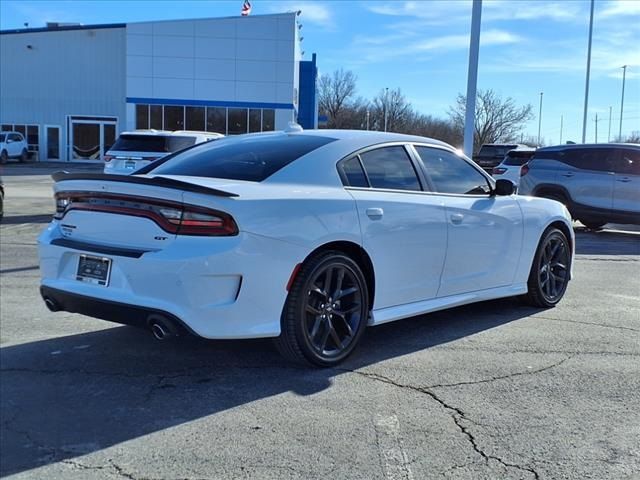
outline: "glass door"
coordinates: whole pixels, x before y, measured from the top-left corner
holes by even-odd
[[[115,142],[116,138],[116,122],[107,120],[103,121],[99,119],[93,120],[78,120],[72,119],[70,133],[70,159],[76,161],[102,161],[105,154]]]
[[[45,126],[46,132],[45,160],[60,160],[60,126]]]

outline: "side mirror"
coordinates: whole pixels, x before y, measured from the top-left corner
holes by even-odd
[[[493,194],[497,196],[508,196],[514,194],[516,190],[516,186],[511,180],[505,179],[497,179],[495,187]]]
[[[9,137],[6,141],[7,144],[12,143],[15,141],[13,139],[9,139]]]

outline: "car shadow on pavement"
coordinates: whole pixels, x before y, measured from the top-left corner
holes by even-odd
[[[278,355],[270,340],[211,341],[188,336],[166,344],[157,341],[146,331],[123,326],[87,333],[4,347],[0,349],[1,381],[0,386],[2,432],[0,439],[0,477],[71,459],[178,425],[204,418],[226,410],[287,392],[307,396],[331,388],[335,377],[350,371],[454,341],[521,319],[539,311],[522,305],[514,298],[472,305],[395,322],[368,329],[356,353],[337,369],[317,369],[289,364]]]
[[[31,224],[42,224],[51,222],[52,218],[52,214],[37,214],[35,215],[26,215],[8,216],[4,216],[1,225]]]
[[[628,231],[607,229],[599,231],[594,231],[584,228],[575,228],[576,242],[576,254],[589,255],[640,255],[640,232],[630,230]]]

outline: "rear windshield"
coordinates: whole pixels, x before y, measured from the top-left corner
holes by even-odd
[[[535,152],[533,151],[520,151],[516,150],[508,153],[503,163],[506,165],[515,166],[519,166],[523,165],[529,161],[533,156]]]
[[[169,136],[155,135],[122,134],[110,150],[119,151],[152,152],[173,153],[195,144],[195,137],[191,136],[183,136],[173,135]]]
[[[264,136],[260,135],[253,137],[228,139],[200,145],[142,169],[136,173],[150,173],[160,175],[178,175],[228,179],[260,182],[290,163],[312,151],[335,140],[327,137],[304,135],[274,135]]]
[[[507,145],[503,146],[482,146],[477,156],[484,157],[498,157],[503,158],[510,149],[516,148],[516,145]]]

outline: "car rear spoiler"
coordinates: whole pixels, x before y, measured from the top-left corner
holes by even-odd
[[[56,183],[69,180],[89,180],[115,182],[129,183],[154,186],[205,194],[226,197],[237,197],[237,194],[205,186],[169,178],[159,176],[153,177],[129,175],[122,175],[98,173],[72,173],[65,171],[60,171],[52,174],[51,177]]]

